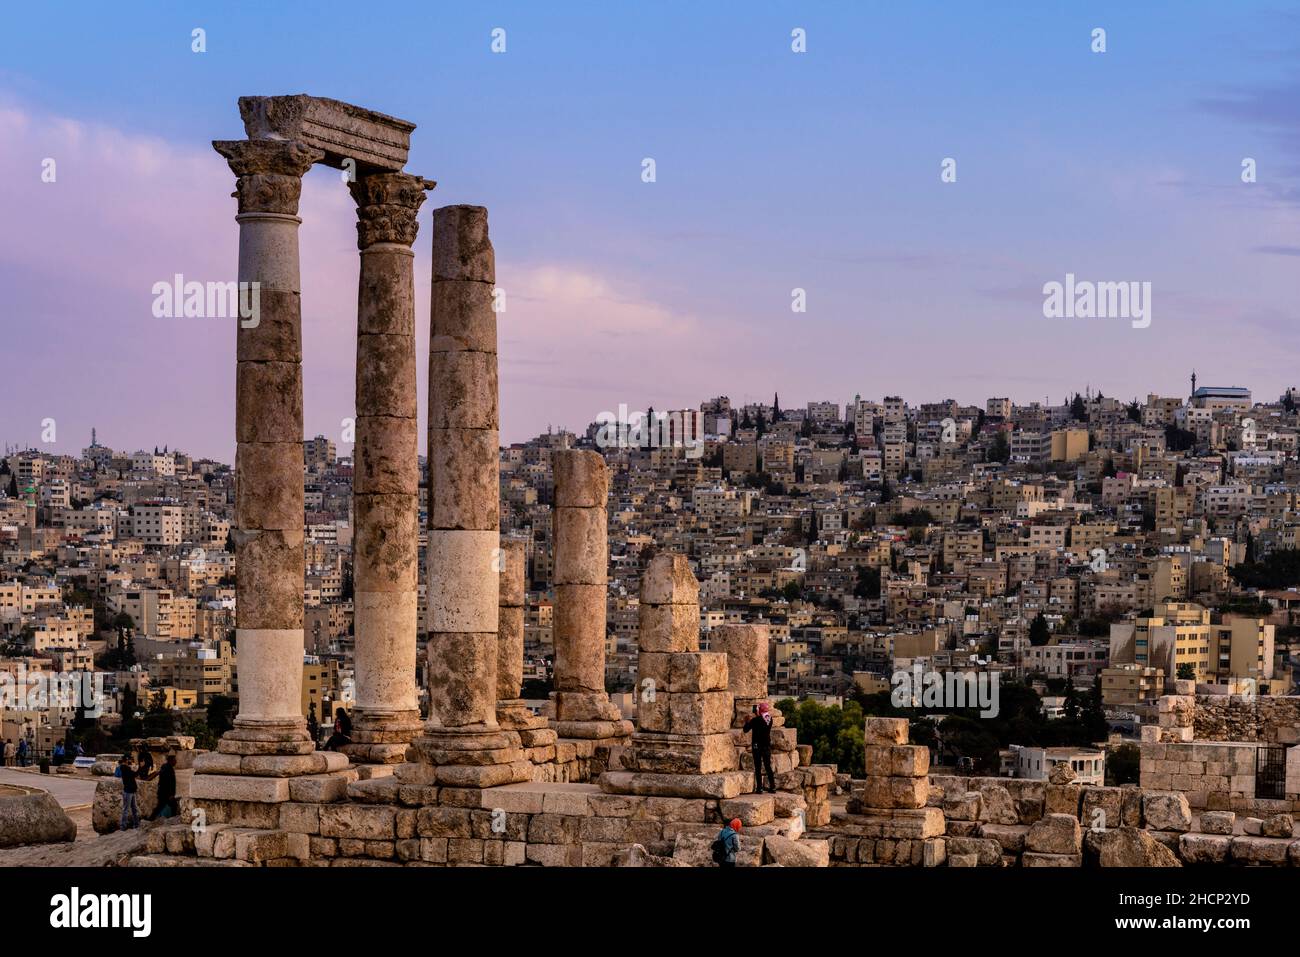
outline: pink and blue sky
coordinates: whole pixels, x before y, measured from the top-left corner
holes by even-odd
[[[416,122],[408,170],[436,180],[416,246],[422,394],[427,336],[430,208],[459,202],[488,205],[506,311],[501,317],[502,440],[521,441],[551,426],[577,429],[617,406],[679,408],[716,394],[791,404],[887,395],[981,403],[990,395],[1054,401],[1088,386],[1116,396],[1183,395],[1193,366],[1205,385],[1247,385],[1266,398],[1300,382],[1300,13],[1280,2],[846,2],[478,3],[47,3],[8,7],[0,43],[0,442],[40,446],[42,419],[57,421],[56,452],[85,446],[93,425],[104,443],[123,450],[164,444],[229,461],[233,456],[234,326],[229,321],[153,318],[151,286],[178,273],[200,281],[233,279],[237,245],[232,175],[209,141],[242,137],[237,96],[306,92],[356,103]],[[334,170],[309,173],[301,206],[306,430],[335,437],[352,409],[357,260],[353,204]],[[1083,279],[1152,282],[1153,322],[1044,319],[1042,285],[1070,272]],[[790,31],[805,28],[808,53],[791,53]],[[957,182],[939,181],[943,158],[957,159]],[[790,312],[793,288],[807,290],[807,313]],[[193,29],[206,30],[207,53],[190,52]],[[1256,160],[1258,182],[1241,182],[1243,158]],[[1106,29],[1107,52],[1091,52],[1093,28]],[[657,182],[641,182],[643,158],[656,159]],[[495,27],[506,29],[506,53],[489,48]],[[56,160],[57,182],[42,182],[44,159]]]

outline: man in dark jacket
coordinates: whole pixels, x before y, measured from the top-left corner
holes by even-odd
[[[755,784],[755,792],[760,793],[764,792],[761,769],[766,769],[770,793],[775,793],[776,789],[771,759],[771,733],[772,717],[770,705],[764,701],[755,706],[752,716],[744,724],[743,731],[751,734],[751,752],[754,764]]]
[[[129,752],[123,754],[119,762],[118,773],[122,781],[122,810],[119,830],[124,830],[139,827],[140,818],[137,800],[138,785],[137,780],[137,772]]]
[[[174,753],[169,753],[166,757],[165,762],[153,776],[158,782],[156,807],[148,819],[155,820],[160,816],[165,817],[175,817],[179,815],[179,808],[176,795],[177,784],[175,771],[176,765],[176,757]]]

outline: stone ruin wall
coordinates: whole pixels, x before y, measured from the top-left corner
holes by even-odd
[[[1196,695],[1193,726],[1195,740],[1254,742],[1285,745],[1300,744],[1300,696]]]

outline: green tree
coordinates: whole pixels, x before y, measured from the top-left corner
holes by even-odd
[[[160,689],[151,696],[150,703],[143,719],[144,733],[149,736],[167,736],[175,733],[175,718],[167,704],[164,692]]]
[[[853,589],[855,597],[867,599],[878,599],[881,594],[881,576],[879,568],[871,566],[859,566],[857,573],[857,579]]]
[[[1010,455],[1010,446],[1005,433],[1000,430],[995,433],[992,443],[986,454],[986,461],[1005,463],[1009,461]]]
[[[1050,639],[1050,630],[1045,617],[1040,611],[1031,622],[1029,630],[1029,639],[1032,646],[1037,647],[1046,645]]]
[[[233,728],[233,718],[236,707],[236,700],[229,696],[217,694],[212,696],[208,700],[206,712],[206,724],[213,734],[219,737]]]
[[[1193,664],[1184,662],[1178,665],[1176,669],[1176,679],[1181,680],[1195,680],[1196,674],[1196,670]]]
[[[1126,784],[1136,784],[1140,782],[1140,768],[1141,750],[1136,744],[1124,744],[1109,751],[1106,758],[1105,779],[1108,786],[1120,786]]]

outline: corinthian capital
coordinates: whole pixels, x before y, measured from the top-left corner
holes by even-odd
[[[213,148],[224,157],[237,177],[236,192],[239,213],[262,212],[296,215],[301,192],[302,177],[311,166],[324,158],[324,152],[295,141],[272,140],[244,140],[240,141],[213,141]]]
[[[358,248],[364,249],[377,243],[396,243],[409,246],[414,242],[418,229],[418,211],[425,198],[425,192],[435,186],[433,182],[412,174],[393,172],[366,174],[348,185],[358,208]]]

